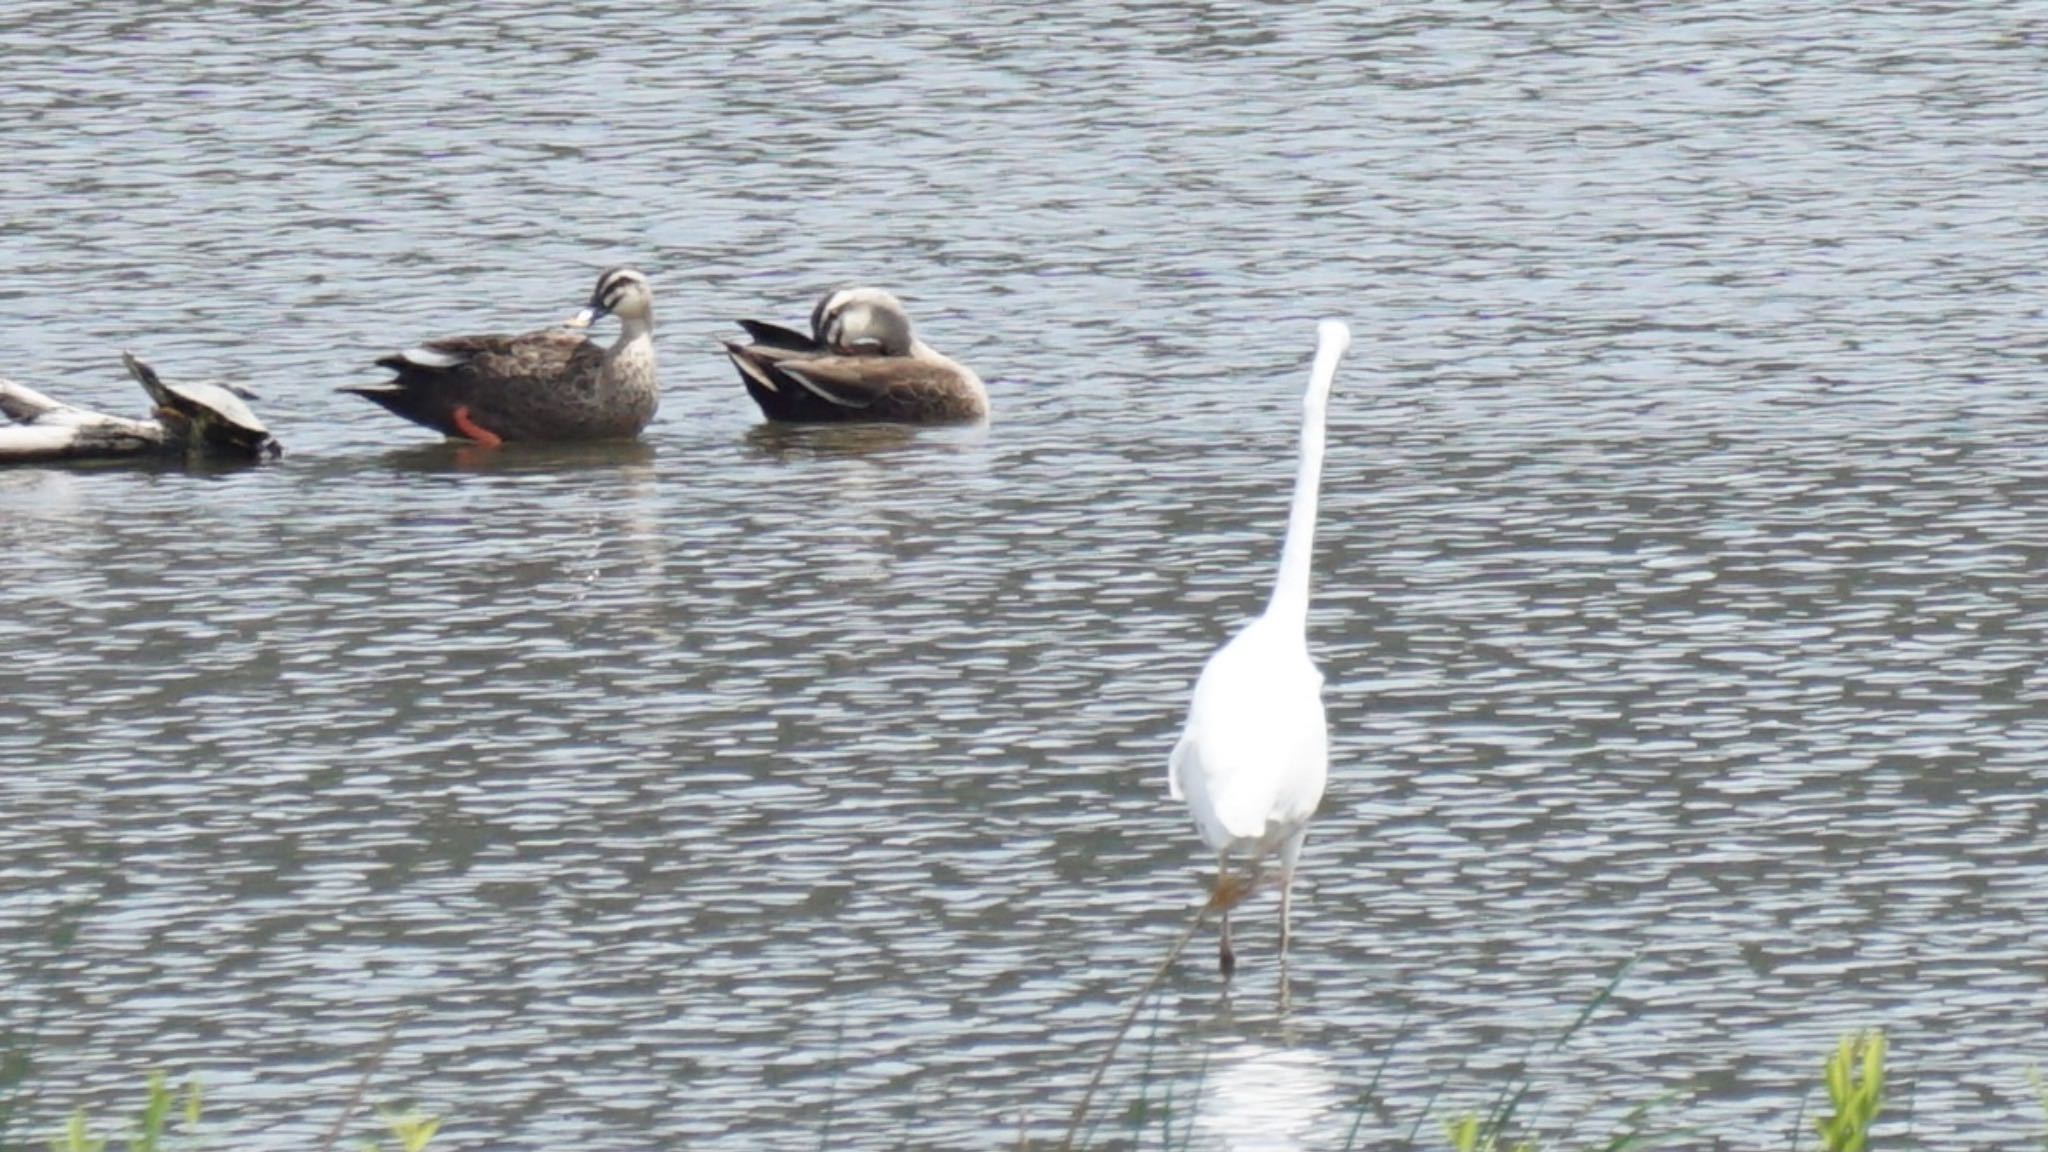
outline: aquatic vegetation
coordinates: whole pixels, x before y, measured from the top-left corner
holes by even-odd
[[[1486,1114],[1467,1112],[1443,1124],[1453,1152],[1540,1152],[1540,1146],[1534,1138],[1515,1138],[1510,1135],[1516,1112],[1535,1084],[1525,1075],[1504,1085]],[[1617,1130],[1597,1147],[1603,1152],[1632,1152],[1696,1134],[1685,1128],[1657,1135],[1646,1130],[1653,1110],[1676,1099],[1677,1094],[1668,1094],[1636,1106],[1624,1117]],[[1552,1052],[1562,1049],[1610,999],[1635,966],[1639,956],[1626,961],[1549,1046]],[[1409,1145],[1414,1147],[1415,1131],[1410,1130]]]
[[[1672,1099],[1665,1097],[1638,1106],[1624,1117],[1617,1131],[1595,1147],[1600,1152],[1635,1152],[1674,1144],[1699,1134],[1694,1129],[1676,1129],[1660,1133],[1647,1131],[1651,1111]],[[1542,1152],[1542,1147],[1535,1139],[1523,1139],[1510,1143],[1499,1126],[1475,1113],[1467,1113],[1444,1125],[1452,1152]]]
[[[1164,1079],[1164,1096],[1155,1102],[1152,1097],[1159,1034],[1159,1014],[1162,1008],[1161,1001],[1155,1000],[1136,1097],[1125,1109],[1122,1119],[1135,1147],[1144,1147],[1146,1130],[1156,1121],[1159,1129],[1159,1148],[1166,1149],[1191,1147],[1195,1107],[1176,1108],[1176,1083],[1171,1079]],[[1185,1090],[1184,1099],[1199,1101],[1208,1070],[1209,1054],[1205,1050],[1192,1082]],[[1092,1144],[1096,1128],[1092,1123],[1082,1139],[1083,1148]]]
[[[2043,1115],[2044,1120],[2048,1120],[2048,1079],[2045,1079],[2038,1065],[2030,1065],[2028,1072],[2028,1081],[2035,1094],[2036,1103]],[[2048,1151],[2048,1130],[2044,1130],[2039,1142],[2041,1148]]]
[[[202,1089],[197,1078],[187,1078],[178,1090],[173,1090],[163,1072],[154,1070],[150,1075],[144,1104],[126,1145],[128,1152],[164,1152],[165,1148],[186,1145],[199,1127],[203,1101]],[[103,1152],[109,1141],[94,1134],[90,1119],[82,1107],[74,1110],[64,1130],[49,1142],[50,1152]],[[174,1117],[183,1122],[177,1125],[177,1135],[184,1138],[167,1144]]]
[[[403,1113],[380,1110],[380,1114],[391,1134],[398,1139],[398,1152],[424,1152],[438,1131],[442,1120],[438,1117],[412,1108]],[[363,1152],[380,1152],[383,1147],[382,1141],[372,1140],[362,1143]]]
[[[22,1098],[22,1087],[33,1067],[31,1056],[33,1037],[9,1025],[0,1025],[0,1149],[5,1147],[7,1133],[11,1130]]]
[[[1537,1145],[1532,1141],[1522,1141],[1511,1145],[1503,1145],[1497,1133],[1488,1130],[1489,1126],[1475,1113],[1467,1113],[1455,1121],[1447,1121],[1445,1125],[1446,1135],[1454,1152],[1537,1152]]]
[[[26,1086],[36,1068],[34,1053],[50,1003],[47,998],[25,996],[14,1004],[0,1005],[0,1150],[11,1149],[10,1135],[24,1111],[23,1102],[27,1099]],[[19,994],[41,983],[50,957],[63,954],[71,947],[90,903],[59,907],[47,920],[40,933],[49,949],[36,951],[12,990]],[[33,1009],[25,1010],[16,1006],[23,1002],[33,1003]]]
[[[1083,1123],[1090,1114],[1092,1102],[1115,1055],[1148,999],[1159,986],[1187,946],[1206,923],[1210,915],[1246,897],[1251,889],[1250,883],[1240,887],[1219,883],[1182,933],[1168,950],[1163,960],[1141,988],[1113,1033],[1104,1053],[1095,1066],[1083,1094],[1071,1113],[1067,1130],[1059,1145],[1062,1150],[1086,1146],[1084,1142],[1077,1145]]]
[[[1605,1137],[1584,1143],[1548,1125],[1540,1132],[1517,1117],[1537,1086],[1526,1072],[1508,1079],[1485,1109],[1465,1109],[1446,1119],[1435,1107],[1442,1084],[1430,1096],[1403,1137],[1391,1145],[1365,1132],[1375,1093],[1407,1027],[1405,1021],[1354,1104],[1355,1112],[1343,1147],[1447,1148],[1451,1152],[1635,1152],[1655,1148],[1688,1146],[1703,1134],[1699,1129],[1659,1120],[1662,1111],[1687,1095],[1671,1091],[1631,1108]],[[1088,1114],[1105,1068],[1159,982],[1156,972],[1114,1033],[1109,1050],[1091,1078],[1060,1148],[1147,1147],[1155,1133],[1158,1148],[1192,1148],[1197,1109],[1208,1070],[1206,1051],[1192,1087],[1158,1072],[1161,1004],[1154,1000],[1142,1064],[1136,1076],[1136,1096],[1121,1112],[1123,1135],[1099,1146],[1095,1140],[1104,1118]],[[1882,1030],[1846,1035],[1824,1062],[1822,1082],[1832,1111],[1812,1121],[1821,1152],[1869,1152],[1871,1128],[1884,1108],[1886,1041]],[[1634,958],[1621,966],[1554,1039],[1531,1045],[1529,1056],[1541,1046],[1557,1052],[1583,1030],[1634,969]],[[1171,965],[1214,908],[1213,899],[1167,953]],[[2036,1068],[2028,1077],[2044,1115],[2048,1118],[2048,1082]],[[1434,1117],[1445,1142],[1440,1146],[1422,1137]],[[1794,1128],[1804,1129],[1803,1113]],[[1031,1146],[1020,1137],[1019,1149]]]
[[[1870,1128],[1883,1105],[1886,1041],[1882,1030],[1844,1037],[1824,1065],[1824,1082],[1834,1113],[1814,1121],[1822,1141],[1823,1152],[1867,1152]]]
[[[198,1139],[204,1100],[201,1082],[190,1076],[174,1089],[163,1071],[151,1072],[144,1104],[134,1121],[124,1145],[126,1152],[168,1152],[210,1146],[214,1141]],[[381,1138],[365,1139],[358,1147],[365,1152],[426,1152],[443,1122],[440,1117],[412,1108],[402,1112],[380,1108],[379,1115],[395,1145]],[[98,1133],[85,1108],[75,1109],[61,1131],[47,1142],[50,1152],[107,1152],[111,1139]]]

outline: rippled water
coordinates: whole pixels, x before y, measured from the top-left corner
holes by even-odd
[[[2042,454],[2044,18],[2028,5],[1193,5],[899,6],[386,6],[210,4],[173,16],[31,2],[0,14],[0,372],[97,407],[141,411],[115,350],[133,346],[173,377],[227,373],[254,386],[289,455],[257,471],[0,471],[0,923],[8,1018],[42,1015],[33,1117],[128,1107],[148,1066],[199,1073],[237,1147],[309,1147],[397,1021],[371,1095],[447,1114],[449,1148],[995,1147],[1056,1133],[1124,1006],[1184,924],[1209,861],[1162,779],[1193,676],[1273,575],[1314,318],[1346,315],[1360,336],[1335,398],[1311,641],[1327,672],[1336,764],[1299,891],[1289,1004],[1278,1004],[1269,901],[1242,918],[1244,971],[1226,1000],[1204,937],[1141,1020],[1100,1111],[1171,1087],[1200,1147],[1338,1147],[1364,1107],[1360,1146],[1391,1147],[1528,1075],[1538,1130],[1590,1139],[1657,1095],[1723,1147],[1782,1146],[1838,1033],[1885,1026],[1899,1078],[1891,1140],[1944,1148],[2018,1144],[2041,1124],[2025,1083],[2048,1012],[2042,759],[2048,744],[2048,458]],[[461,453],[333,389],[420,336],[540,326],[579,304],[599,266],[642,265],[658,286],[665,411],[639,448]],[[820,289],[850,278],[896,287],[934,344],[981,369],[998,412],[986,431],[764,429],[712,342],[736,315],[799,321]],[[1617,994],[1559,1051],[1550,1044],[1633,954]]]

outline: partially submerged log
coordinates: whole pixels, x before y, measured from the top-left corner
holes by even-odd
[[[169,431],[160,422],[113,416],[62,403],[23,385],[0,377],[0,411],[13,423],[0,426],[0,462],[27,462],[85,458],[100,458],[159,453],[174,449]]]
[[[277,442],[231,388],[212,384],[165,385],[149,365],[124,352],[124,364],[157,404],[154,420],[140,420],[110,415],[60,402],[30,387],[0,377],[0,413],[9,423],[0,424],[0,464],[83,459],[99,459],[179,453],[260,459],[280,454]]]

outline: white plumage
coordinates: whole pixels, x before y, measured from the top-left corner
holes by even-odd
[[[455,367],[465,363],[471,358],[467,355],[423,346],[405,350],[400,355],[409,363],[430,369],[443,369]]]
[[[1291,883],[1308,824],[1322,798],[1328,769],[1328,734],[1321,697],[1322,677],[1308,654],[1305,637],[1312,549],[1324,446],[1327,401],[1338,363],[1350,345],[1349,327],[1335,320],[1319,324],[1317,350],[1304,405],[1301,458],[1279,574],[1268,608],[1211,657],[1196,684],[1186,726],[1168,761],[1171,796],[1187,801],[1201,837],[1218,855],[1218,888],[1225,884],[1232,856],[1248,859],[1255,873],[1270,853],[1279,852],[1281,868],[1281,953],[1283,960],[1290,931]],[[1218,957],[1226,976],[1234,969],[1226,903]]]

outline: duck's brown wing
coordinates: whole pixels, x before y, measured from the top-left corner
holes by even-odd
[[[578,330],[550,329],[516,336],[486,335],[438,339],[376,361],[406,377],[437,379],[468,379],[488,387],[513,387],[557,386],[602,362],[602,350]]]
[[[376,363],[395,372],[395,378],[382,384],[342,389],[368,398],[400,416],[454,437],[468,435],[455,418],[459,408],[470,422],[508,440],[544,436],[550,413],[565,390],[596,379],[603,365],[603,350],[578,332],[556,329],[513,336],[494,334],[437,339],[379,359]]]
[[[774,419],[821,422],[858,421],[947,422],[980,419],[987,413],[983,391],[956,367],[911,357],[853,356],[811,357],[760,352],[757,345],[734,351],[734,357],[764,413]],[[755,386],[756,378],[771,391],[768,401]],[[740,352],[750,353],[742,364]]]

